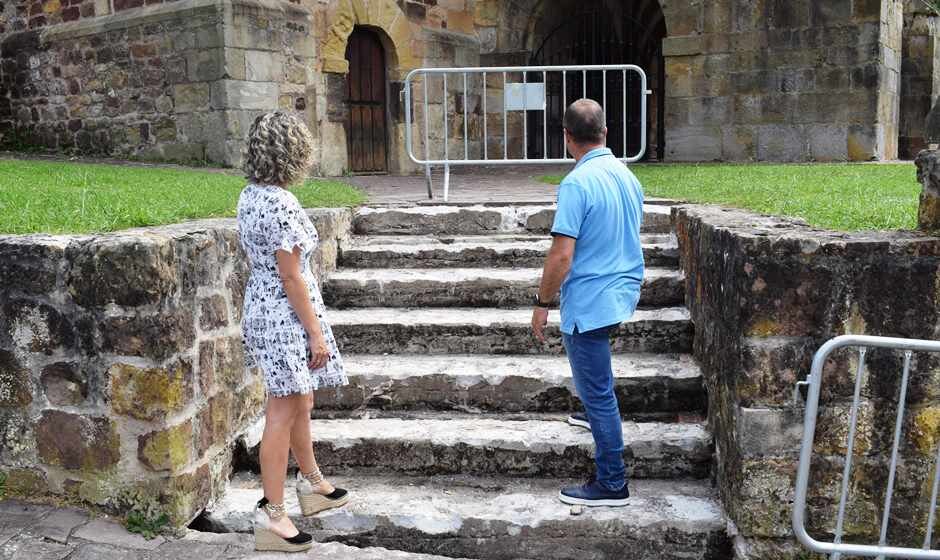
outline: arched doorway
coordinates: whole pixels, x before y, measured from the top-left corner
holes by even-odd
[[[654,94],[648,98],[647,122],[640,122],[641,85],[635,74],[629,72],[625,82],[621,73],[608,73],[606,78],[608,132],[608,144],[616,155],[633,154],[639,150],[642,126],[647,128],[647,158],[662,159],[665,149],[665,122],[663,109],[665,97],[665,69],[662,46],[666,33],[665,19],[658,0],[630,0],[623,2],[604,0],[552,0],[551,9],[545,10],[534,31],[535,42],[530,64],[540,65],[635,64],[647,71],[649,88]],[[570,102],[581,97],[586,90],[588,98],[603,102],[605,79],[600,72],[588,74],[586,85],[578,73],[569,73],[565,84],[567,92],[562,91],[563,84],[561,75],[553,72],[546,87],[548,111],[548,157],[562,157],[565,149],[561,123],[564,111],[563,100]],[[529,135],[530,157],[542,157],[543,139],[542,115],[533,113],[530,117]],[[621,98],[625,87],[627,91],[627,105],[625,113]]]
[[[385,173],[388,169],[387,97],[386,60],[384,49],[379,36],[371,30],[357,26],[349,37],[346,50],[346,58],[349,62],[349,71],[346,77],[346,101],[348,109],[347,134],[347,151],[350,171],[354,173]]]

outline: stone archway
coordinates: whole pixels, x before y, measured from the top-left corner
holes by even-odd
[[[411,46],[414,34],[412,25],[394,0],[341,0],[336,10],[330,19],[330,25],[321,46],[323,72],[345,74],[349,72],[349,64],[346,58],[347,41],[356,26],[374,28],[381,31],[388,44],[385,45],[388,56],[388,74],[391,79],[398,80],[408,71],[419,66],[419,61],[414,55]]]

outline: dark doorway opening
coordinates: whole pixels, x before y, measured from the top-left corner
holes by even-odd
[[[346,99],[348,108],[347,145],[350,170],[355,173],[385,173],[388,169],[387,97],[386,64],[384,49],[377,33],[357,27],[349,37],[345,56],[351,65],[347,77]]]
[[[546,88],[546,100],[548,111],[547,157],[564,158],[565,151],[562,124],[564,105],[585,96],[603,104],[606,82],[608,145],[618,157],[636,154],[640,149],[642,128],[647,130],[647,144],[646,159],[661,159],[665,151],[665,119],[663,110],[665,97],[665,69],[662,46],[666,34],[665,19],[658,0],[635,0],[623,2],[603,0],[554,0],[536,28],[536,46],[531,59],[532,65],[587,65],[634,64],[644,69],[652,95],[647,98],[647,119],[643,123],[640,118],[642,87],[637,73],[628,72],[625,79],[621,72],[590,72],[585,79],[580,72],[568,72],[564,82],[561,73],[549,73]],[[529,112],[529,158],[542,158],[545,144],[543,116],[541,112]],[[529,75],[529,81],[542,81],[541,73]],[[627,93],[626,108],[623,102],[624,87]]]

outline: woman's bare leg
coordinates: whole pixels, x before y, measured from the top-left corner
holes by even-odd
[[[304,396],[306,400],[297,415],[291,433],[291,448],[301,473],[309,473],[317,470],[318,466],[313,449],[312,436],[310,428],[310,412],[314,403],[314,397],[312,393]],[[336,489],[328,482],[324,480],[314,486],[314,490],[318,493],[326,495],[331,493]]]
[[[292,429],[298,416],[298,410],[305,407],[302,395],[294,395],[286,397],[269,397],[266,409],[266,423],[261,442],[260,457],[262,481],[265,497],[272,503],[281,505],[284,501],[284,487],[290,447]],[[272,530],[281,536],[289,538],[294,536],[299,532],[287,515],[276,521],[272,520]]]

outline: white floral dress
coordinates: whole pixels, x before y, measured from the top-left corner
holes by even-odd
[[[249,184],[242,192],[238,203],[237,218],[240,242],[250,261],[251,271],[245,293],[242,327],[247,367],[259,367],[263,372],[268,394],[275,397],[309,393],[320,388],[341,386],[348,383],[342,360],[330,327],[325,320],[325,307],[314,275],[309,265],[310,256],[319,242],[316,229],[294,195],[286,189],[275,186]],[[312,370],[308,367],[310,355],[306,332],[288,300],[278,272],[275,254],[277,250],[293,251],[294,247],[300,247],[302,272],[315,311],[319,319],[330,358],[322,369]]]

